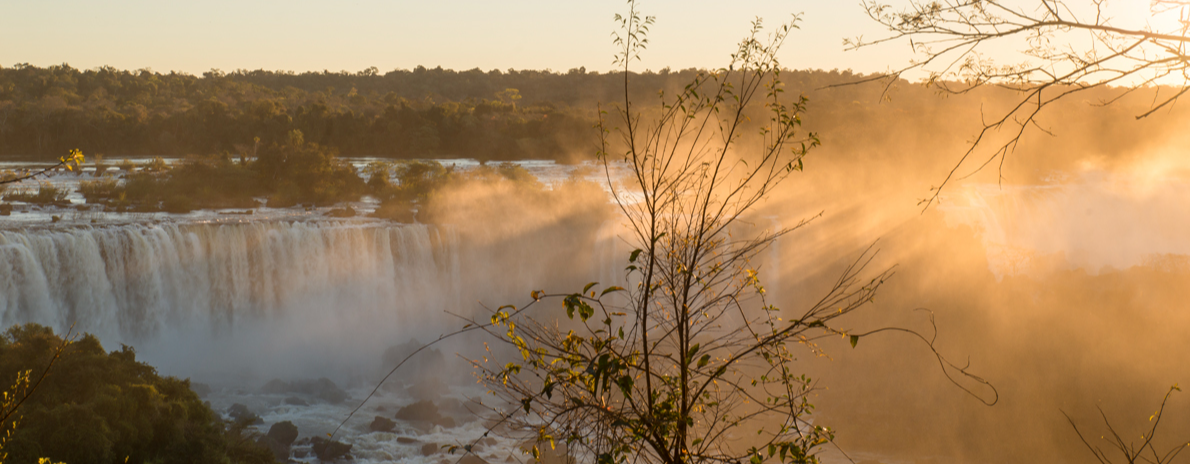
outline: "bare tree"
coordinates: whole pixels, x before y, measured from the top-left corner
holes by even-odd
[[[562,458],[590,462],[815,462],[820,448],[833,442],[834,430],[814,423],[810,396],[817,384],[796,369],[795,357],[806,351],[821,355],[820,340],[842,337],[854,347],[863,337],[884,332],[903,332],[915,337],[932,351],[947,379],[989,406],[999,397],[992,384],[945,359],[935,348],[934,337],[896,326],[856,331],[839,320],[866,307],[893,270],[866,272],[876,252],[870,248],[855,259],[815,304],[799,311],[782,310],[769,303],[754,260],[778,239],[809,223],[809,218],[792,227],[756,233],[747,216],[785,180],[804,171],[803,159],[819,142],[816,135],[800,129],[807,98],[784,98],[777,52],[799,21],[798,15],[765,37],[759,18],[724,68],[701,72],[676,96],[661,95],[657,105],[641,106],[630,100],[630,65],[645,50],[652,17],[641,15],[630,0],[628,14],[614,16],[618,24],[616,62],[624,71],[625,98],[609,112],[600,108],[601,151],[606,181],[629,229],[625,240],[635,246],[624,264],[627,288],[590,283],[577,293],[531,292],[527,305],[496,307],[484,321],[458,316],[468,324],[412,352],[391,370],[385,380],[419,352],[461,334],[483,331],[499,344],[473,363],[482,381],[502,403],[493,404],[489,434],[526,435],[534,458],[543,458],[543,448],[562,448]],[[632,173],[625,187],[613,180],[613,168],[622,163]],[[448,449],[470,453],[480,439]],[[560,303],[566,318],[540,307]],[[759,141],[742,142],[749,132]]]
[[[1115,449],[1120,452],[1127,463],[1135,463],[1142,461],[1153,463],[1172,463],[1184,448],[1190,445],[1190,441],[1184,441],[1160,454],[1154,444],[1154,439],[1163,416],[1165,408],[1170,396],[1176,391],[1181,391],[1180,387],[1176,384],[1167,391],[1159,408],[1149,419],[1151,426],[1147,432],[1139,436],[1144,441],[1139,444],[1132,442],[1125,441],[1115,429],[1101,408],[1098,409],[1111,438],[1101,437]],[[1082,433],[1073,419],[1063,411],[1063,414],[1087,449],[1092,452],[1100,463],[1112,463],[1110,457],[1099,447],[1093,446]]]
[[[1170,106],[1190,89],[1190,55],[1187,48],[1190,37],[1190,0],[1151,0],[1149,25],[1142,27],[1117,26],[1109,12],[1111,1],[1070,2],[1063,0],[909,0],[895,3],[873,0],[862,0],[862,5],[871,19],[888,28],[889,35],[869,40],[861,38],[844,40],[845,48],[856,49],[891,42],[907,42],[915,57],[908,65],[861,81],[885,80],[888,86],[906,74],[925,73],[925,83],[945,93],[960,94],[988,85],[1017,90],[1019,96],[1008,110],[983,117],[982,127],[953,169],[927,199],[921,200],[927,207],[939,198],[940,192],[949,182],[965,175],[959,171],[969,159],[979,163],[973,173],[998,160],[1001,171],[1006,157],[1014,151],[1027,129],[1050,132],[1037,122],[1043,109],[1057,101],[1088,90],[1108,86],[1121,87],[1118,95],[1099,104],[1110,104],[1139,89],[1157,85],[1152,104],[1135,118],[1142,119]],[[1016,51],[1024,55],[1022,62],[1000,64],[987,52],[991,49]],[[992,146],[988,157],[976,156],[977,148]]]
[[[746,215],[788,177],[803,171],[803,158],[819,144],[817,136],[800,129],[807,98],[783,99],[777,51],[797,24],[798,16],[766,37],[758,19],[725,68],[701,73],[675,97],[662,96],[656,106],[641,108],[628,98],[629,66],[645,48],[652,17],[642,16],[630,0],[628,15],[618,16],[617,63],[624,70],[625,98],[599,124],[603,137],[601,155],[609,186],[630,230],[626,240],[635,246],[625,263],[628,287],[587,285],[581,292],[554,294],[534,290],[530,304],[493,309],[490,320],[470,322],[519,352],[520,360],[510,361],[498,351],[474,363],[490,390],[514,408],[494,406],[500,423],[533,434],[535,457],[542,447],[564,445],[569,456],[585,462],[730,462],[771,460],[813,462],[818,448],[833,441],[834,431],[811,420],[813,381],[795,370],[797,346],[818,352],[817,342],[824,338],[847,338],[853,347],[863,336],[884,331],[904,331],[915,335],[933,350],[933,339],[899,327],[860,331],[841,326],[837,320],[863,308],[893,271],[865,272],[875,252],[870,249],[857,258],[814,306],[801,311],[783,311],[768,303],[753,260],[777,239],[804,225],[749,235]],[[996,393],[987,382],[935,353],[945,372],[984,388],[993,405]],[[568,319],[536,318],[526,310],[560,300]],[[610,176],[613,163],[624,163],[631,169],[630,187],[619,187]],[[741,137],[754,130],[761,142],[743,146]],[[753,109],[766,115],[759,124],[749,122]]]

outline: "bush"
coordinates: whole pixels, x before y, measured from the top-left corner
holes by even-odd
[[[392,164],[391,167],[397,179],[396,186],[388,182],[389,171],[387,166],[381,167],[373,166],[368,168],[372,175],[368,183],[369,191],[382,202],[372,216],[408,223],[413,222],[413,212],[417,207],[426,205],[436,192],[451,182],[459,179],[452,168],[448,168],[435,161],[404,161]]]
[[[112,178],[104,178],[94,181],[80,181],[78,190],[84,197],[88,203],[99,203],[117,197],[120,191],[119,180]]]
[[[345,201],[357,201],[366,191],[365,183],[357,174],[352,166],[338,160],[334,149],[305,142],[301,131],[293,130],[284,144],[273,143],[259,152],[258,158],[252,167],[260,176],[265,188],[271,192],[268,203],[269,207],[285,207],[302,204],[328,205]]]
[[[263,197],[268,193],[254,171],[221,157],[189,157],[180,164],[172,168],[162,162],[154,163],[141,172],[128,174],[122,183],[114,179],[106,179],[80,182],[79,190],[90,203],[100,203],[115,207],[134,205],[137,210],[152,211],[159,210],[174,213],[186,213],[195,209],[250,208],[259,206],[254,197]]]
[[[106,352],[94,336],[85,334],[81,339],[69,345],[44,380],[17,413],[22,419],[4,448],[9,460],[15,462],[36,462],[42,457],[69,463],[126,462],[207,463],[244,462],[271,462],[274,456],[267,447],[258,445],[242,425],[231,425],[224,422],[191,390],[189,380],[160,376],[152,366],[136,361],[135,350],[123,345],[119,351]],[[11,380],[22,370],[43,370],[62,340],[50,328],[31,323],[12,327],[0,337],[0,379]]]

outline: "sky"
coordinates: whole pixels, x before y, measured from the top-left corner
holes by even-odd
[[[44,66],[66,63],[84,70],[104,65],[133,70],[147,68],[161,72],[180,71],[197,75],[209,70],[359,71],[374,66],[383,72],[420,66],[454,69],[531,69],[609,71],[615,51],[611,42],[614,14],[627,11],[625,0],[451,0],[425,1],[387,0],[288,1],[210,0],[199,2],[127,0],[93,1],[67,0],[50,2],[0,1],[0,66],[22,63]],[[640,69],[722,67],[758,16],[772,29],[800,14],[800,30],[791,35],[780,54],[782,66],[795,69],[847,69],[868,74],[905,66],[912,58],[906,43],[891,43],[845,53],[843,38],[879,38],[888,32],[868,17],[860,0],[641,0],[638,9],[657,18]],[[1148,15],[1149,0],[1109,0],[1109,8],[1122,24],[1142,26]],[[1004,0],[1027,9],[1037,9],[1037,0]],[[1088,7],[1091,0],[1068,1],[1075,9]],[[902,7],[908,0],[890,0]]]
[[[611,38],[613,14],[627,11],[623,0],[532,0],[499,2],[474,0],[412,1],[233,1],[173,2],[116,0],[112,1],[0,2],[0,66],[26,63],[43,66],[65,63],[84,69],[107,65],[122,69],[150,69],[161,72],[176,71],[198,74],[215,68],[227,71],[238,69],[359,71],[375,65],[381,72],[420,66],[456,69],[550,69],[558,72],[583,66],[590,71],[609,71],[614,51]],[[895,45],[843,54],[842,37],[878,35],[882,30],[867,18],[858,0],[741,0],[730,2],[699,0],[647,0],[639,3],[643,13],[657,17],[641,67],[648,70],[723,67],[755,17],[763,17],[770,30],[801,12],[801,30],[791,35],[783,50],[781,63],[788,68],[845,69],[868,72],[883,71],[908,59],[907,46]]]

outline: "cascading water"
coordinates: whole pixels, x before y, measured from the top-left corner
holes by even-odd
[[[61,230],[0,231],[0,325],[33,322],[95,334],[109,346],[115,343],[153,343],[166,339],[176,343],[178,337],[218,341],[236,340],[237,331],[253,331],[262,326],[285,332],[327,350],[336,338],[332,334],[350,334],[353,345],[443,329],[447,322],[442,310],[458,307],[459,263],[454,230],[422,225],[330,222],[258,222],[241,224],[161,224]]]

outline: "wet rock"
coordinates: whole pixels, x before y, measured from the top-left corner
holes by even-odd
[[[392,432],[396,426],[396,422],[387,418],[379,416],[375,416],[374,421],[369,426],[370,431],[375,432]]]
[[[291,396],[284,399],[283,403],[287,405],[305,406],[309,406],[309,403],[302,399],[298,397]]]
[[[405,437],[401,436],[403,437],[398,437],[397,436],[396,441],[401,444],[414,444],[420,442],[417,439],[409,437]]]
[[[291,421],[282,421],[272,425],[265,437],[279,444],[283,444],[286,448],[290,447],[297,438],[299,433],[297,428]]]
[[[331,440],[320,437],[311,437],[310,439],[312,450],[319,460],[325,463],[341,458],[348,459],[352,445],[342,443],[338,441]]]
[[[321,378],[317,380],[303,380],[288,382],[277,379],[271,380],[262,387],[262,392],[269,394],[296,393],[309,395],[330,403],[339,403],[347,399],[347,394],[330,380],[326,378]]]
[[[197,394],[201,398],[205,398],[213,391],[209,385],[203,383],[191,382],[190,385],[191,390]]]
[[[13,208],[12,204],[5,203],[0,205],[0,216],[8,216],[12,214]]]
[[[431,401],[420,401],[401,408],[395,416],[395,418],[411,422],[418,426],[422,426],[425,424],[438,425],[448,429],[457,426],[453,418],[441,414],[437,406]],[[423,425],[417,425],[421,422]]]
[[[229,417],[237,423],[241,423],[250,425],[263,423],[260,417],[243,404],[235,403],[227,411]]]
[[[421,452],[423,456],[428,456],[434,454],[438,452],[440,448],[437,444],[426,444],[421,447]]]

